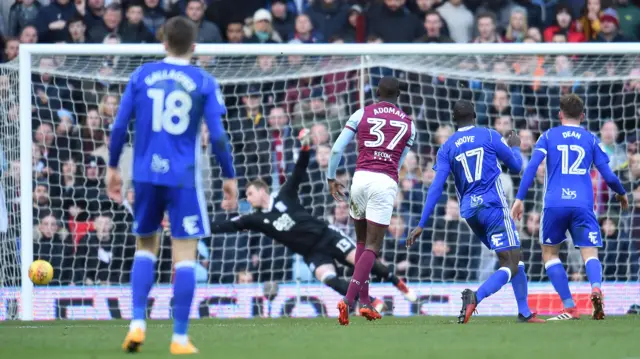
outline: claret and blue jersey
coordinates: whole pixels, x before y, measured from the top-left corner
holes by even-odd
[[[518,147],[510,148],[497,131],[481,127],[470,126],[461,128],[447,140],[438,152],[435,166],[436,176],[429,190],[420,226],[424,227],[433,210],[438,199],[442,192],[448,174],[453,172],[456,190],[460,201],[460,212],[462,216],[487,247],[499,251],[519,247],[519,242],[514,223],[508,212],[508,203],[499,177],[502,171],[501,160],[513,172],[519,172],[522,165],[522,158]]]
[[[567,239],[565,232],[569,231],[576,247],[601,246],[600,229],[594,211],[594,196],[590,171],[593,163],[610,187],[620,194],[624,194],[624,189],[609,167],[609,158],[601,148],[597,137],[581,127],[563,125],[549,130],[541,135],[536,145],[530,162],[526,169],[516,198],[523,200],[529,187],[533,181],[537,169],[546,156],[546,168],[544,206],[540,238],[543,245],[556,245]]]
[[[222,168],[223,175],[229,179],[235,176],[227,138],[220,118],[226,111],[219,87],[213,76],[181,59],[167,58],[163,61],[142,65],[134,72],[124,93],[111,135],[109,166],[116,167],[125,141],[129,121],[135,117],[134,132],[134,145],[133,178],[136,197],[134,208],[135,219],[134,230],[139,235],[151,234],[158,230],[165,208],[169,213],[174,237],[194,238],[209,234],[209,224],[201,184],[200,163],[201,159],[200,132],[202,117],[206,121],[211,137],[212,149]]]

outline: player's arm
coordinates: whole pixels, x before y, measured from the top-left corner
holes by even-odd
[[[428,190],[427,197],[419,224],[409,235],[406,242],[407,247],[410,247],[421,234],[423,229],[434,210],[436,205],[443,193],[445,184],[450,172],[450,166],[446,152],[442,147],[438,152],[437,160],[434,169],[436,173],[435,177]]]
[[[298,138],[301,142],[301,147],[299,155],[292,173],[287,179],[282,187],[281,192],[293,197],[297,197],[298,192],[300,185],[305,178],[310,160],[310,131],[306,129],[301,130]]]
[[[235,170],[233,166],[233,161],[231,149],[227,135],[222,124],[222,117],[226,112],[223,99],[219,87],[212,77],[207,76],[204,81],[203,90],[205,94],[205,100],[204,115],[210,134],[210,139],[212,147],[212,151],[216,158],[221,168],[223,176],[228,179],[235,179]]]
[[[212,152],[221,168],[222,174],[225,179],[223,185],[224,199],[221,207],[226,210],[236,208],[237,192],[237,183],[235,179],[235,170],[233,164],[233,159],[231,149],[227,135],[222,124],[222,117],[226,112],[223,99],[218,85],[211,75],[205,74],[203,81],[203,92],[205,96],[204,113],[204,117],[210,133],[210,137]]]
[[[412,147],[415,140],[415,136],[416,132],[414,124],[412,120],[411,125],[411,135],[408,141],[407,142],[406,146],[403,151],[399,160],[398,167],[398,171],[402,170],[401,169],[405,159],[411,148]]]
[[[338,183],[335,181],[337,169],[342,158],[343,153],[347,145],[352,141],[355,136],[359,122],[361,121],[365,111],[361,109],[352,114],[345,127],[332,147],[328,166],[327,179],[331,194],[335,199],[340,201],[344,200],[344,195],[342,191],[344,184]]]
[[[522,176],[519,188],[511,212],[512,217],[519,220],[521,219],[524,211],[523,201],[527,193],[535,178],[537,170],[540,165],[545,158],[547,153],[547,134],[543,133],[537,143],[533,151],[532,156]]]
[[[247,214],[249,215],[237,216],[230,220],[220,221],[213,221],[211,225],[211,234],[232,233],[241,231],[254,229],[257,220],[254,214]]]
[[[594,136],[593,144],[594,150],[593,162],[599,172],[607,184],[616,194],[616,199],[621,202],[622,208],[626,210],[628,206],[628,200],[626,197],[626,192],[618,177],[614,174],[609,165],[609,157],[600,147],[598,139]]]
[[[132,76],[123,94],[116,117],[111,129],[109,149],[109,160],[106,177],[107,193],[110,198],[118,203],[122,203],[121,185],[121,180],[118,168],[118,165],[123,148],[127,139],[127,130],[135,109],[135,91],[136,90],[140,67]]]
[[[513,130],[507,139],[503,140],[502,136],[495,130],[490,130],[491,142],[496,152],[497,156],[508,168],[513,173],[519,173],[522,168],[522,157],[519,146],[520,146],[520,140]]]

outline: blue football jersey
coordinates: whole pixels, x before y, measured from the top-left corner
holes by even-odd
[[[167,58],[162,61],[144,64],[134,72],[124,93],[114,127],[119,129],[118,134],[122,133],[122,126],[126,127],[130,118],[135,117],[134,132],[134,142],[133,181],[140,183],[147,183],[172,187],[194,187],[200,177],[199,166],[201,150],[200,130],[202,117],[206,118],[212,139],[226,137],[219,119],[226,111],[217,81],[208,73],[184,60],[172,58]],[[110,166],[117,165],[117,158],[110,162]],[[112,138],[112,141],[124,141],[123,138]],[[224,139],[219,143],[226,144]],[[221,149],[213,148],[214,152]]]
[[[590,172],[592,164],[596,166],[608,163],[609,159],[607,155],[601,148],[597,137],[581,127],[575,126],[560,126],[551,129],[542,134],[535,146],[535,151],[541,151],[546,157],[546,167],[544,208],[559,207],[580,207],[592,211],[594,204],[594,196]]]
[[[498,160],[502,160],[514,171],[520,171],[522,160],[519,154],[513,152],[497,131],[485,128],[469,126],[460,129],[451,136],[439,150],[434,170],[448,169],[453,173],[457,193],[460,201],[460,213],[463,218],[468,218],[474,215],[478,209],[486,207],[495,207],[504,208],[509,206],[499,177],[502,171],[502,166]]]

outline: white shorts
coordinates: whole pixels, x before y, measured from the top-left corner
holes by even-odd
[[[355,220],[360,220],[364,219],[377,224],[388,226],[393,213],[395,200],[397,195],[398,185],[394,180],[385,174],[365,171],[359,171],[354,174],[350,191],[350,216]]]

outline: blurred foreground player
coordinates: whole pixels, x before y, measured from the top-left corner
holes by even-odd
[[[278,193],[270,194],[268,185],[263,180],[256,180],[249,183],[246,189],[247,200],[256,211],[250,214],[237,217],[229,221],[216,221],[212,223],[212,233],[226,233],[247,230],[258,231],[289,248],[296,253],[302,255],[317,279],[342,295],[346,295],[349,284],[336,275],[335,261],[352,268],[355,262],[355,246],[351,238],[334,227],[308,213],[300,203],[298,192],[300,184],[305,178],[310,157],[309,147],[310,139],[310,131],[302,130],[299,137],[302,144],[300,154],[293,171]],[[405,283],[388,270],[389,269],[377,260],[373,267],[373,274],[394,284],[410,302],[417,301],[415,293],[407,288]],[[384,307],[384,301],[373,299],[372,304],[380,312]]]
[[[190,342],[187,335],[190,310],[195,289],[195,262],[198,239],[210,235],[210,225],[203,196],[200,166],[200,123],[204,116],[210,132],[212,147],[225,179],[224,184],[225,200],[233,202],[238,195],[229,144],[220,119],[226,111],[217,82],[209,73],[190,65],[196,33],[192,21],[180,16],[168,20],[164,28],[164,45],[168,56],[162,61],[144,64],[133,73],[125,91],[111,135],[110,156],[107,182],[110,196],[119,199],[121,182],[117,167],[130,120],[135,117],[134,167],[133,178],[136,197],[134,208],[134,229],[138,242],[131,275],[133,319],[123,345],[124,351],[137,352],[145,340],[147,298],[154,282],[155,264],[159,244],[158,236],[165,209],[172,224],[172,252],[175,272],[173,280],[173,306],[174,328],[170,349],[171,354],[194,354],[198,351]]]
[[[370,304],[368,292],[370,274],[380,250],[394,210],[394,204],[398,189],[398,173],[415,137],[415,128],[412,120],[396,104],[400,91],[398,79],[392,77],[382,77],[376,94],[379,102],[356,111],[349,119],[345,127],[333,146],[327,176],[331,194],[338,201],[344,201],[343,185],[335,180],[336,172],[344,150],[357,133],[358,157],[350,192],[350,215],[354,220],[357,241],[355,259],[355,269],[346,296],[338,304],[340,325],[349,325],[349,310],[358,296],[361,305],[360,314],[369,320],[381,319],[380,313]]]
[[[456,103],[453,109],[453,117],[458,129],[439,150],[434,168],[436,175],[432,184],[429,188],[425,205],[419,225],[410,234],[407,240],[408,247],[420,236],[427,221],[433,212],[437,202],[442,194],[444,185],[449,173],[453,173],[455,185],[460,201],[460,214],[486,247],[496,252],[499,259],[500,268],[482,284],[476,292],[469,289],[464,290],[462,294],[462,308],[457,322],[463,324],[467,323],[481,301],[497,292],[511,280],[518,307],[518,320],[522,322],[537,323],[545,322],[531,312],[527,303],[528,285],[524,265],[520,260],[520,244],[514,221],[509,215],[506,197],[499,177],[502,171],[499,160],[506,164],[510,171],[517,173],[521,170],[522,160],[519,147],[521,141],[512,131],[507,141],[495,130],[475,126],[475,113],[472,103],[463,100]]]
[[[546,157],[544,207],[541,220],[540,241],[547,274],[563,302],[564,310],[561,314],[548,320],[566,320],[579,319],[579,314],[569,288],[567,274],[558,255],[561,243],[567,239],[566,232],[570,233],[574,245],[580,249],[586,268],[586,273],[592,288],[591,300],[593,307],[592,318],[598,320],[605,319],[602,290],[602,266],[598,256],[598,247],[602,246],[600,227],[594,212],[594,196],[590,171],[592,164],[597,168],[609,187],[616,192],[616,197],[625,211],[628,207],[628,203],[623,186],[610,168],[608,155],[601,149],[598,137],[579,126],[584,118],[583,102],[576,94],[568,94],[561,97],[559,117],[562,125],[551,129],[541,135],[533,152],[532,157],[524,173],[512,210],[513,217],[521,220],[523,212],[523,201],[539,166]]]

